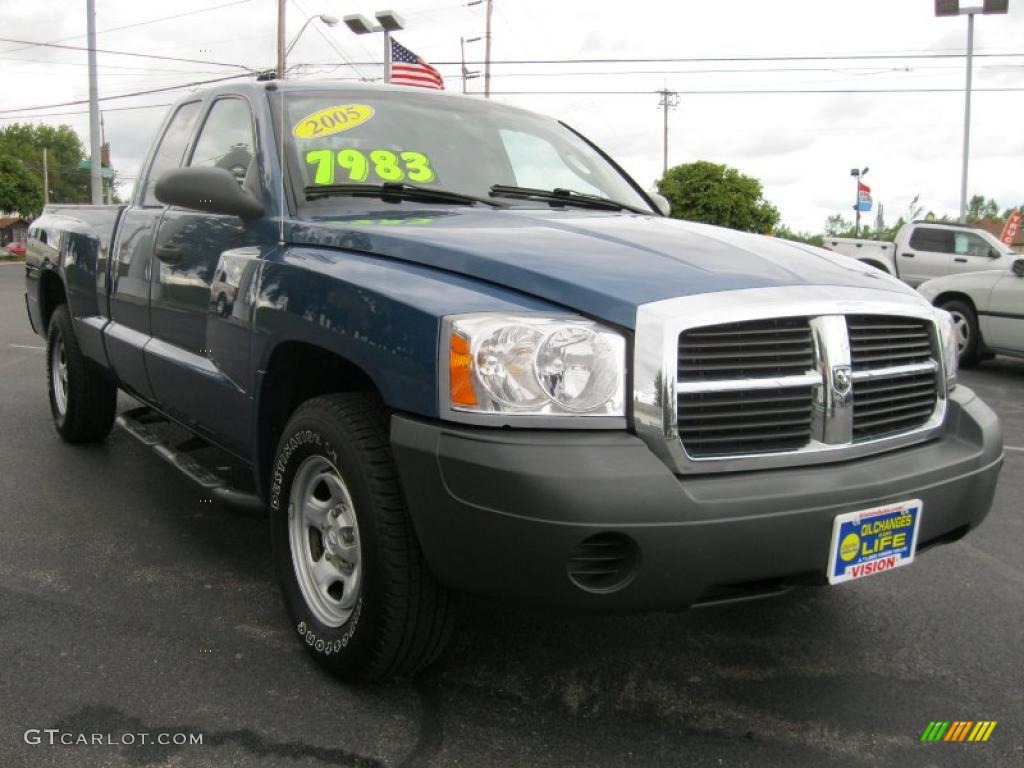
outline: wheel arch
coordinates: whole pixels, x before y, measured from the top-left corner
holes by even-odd
[[[863,259],[859,259],[860,262],[880,270],[887,274],[892,274],[888,267],[882,262],[875,259],[870,259],[867,258]]]
[[[947,290],[934,297],[932,304],[937,307],[940,307],[944,304],[954,300],[966,302],[977,317],[978,312],[977,305],[968,293],[957,290]]]
[[[328,348],[301,340],[283,340],[270,351],[266,364],[259,373],[255,402],[256,430],[255,460],[256,479],[261,494],[266,500],[272,464],[280,436],[289,418],[301,404],[317,396],[339,392],[372,391],[380,394],[380,390],[369,373],[351,360]]]
[[[42,322],[42,332],[44,336],[48,333],[50,321],[56,308],[62,304],[68,304],[67,293],[63,281],[54,269],[44,269],[40,277],[39,290],[40,315]]]

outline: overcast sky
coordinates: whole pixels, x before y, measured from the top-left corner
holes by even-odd
[[[682,94],[679,108],[670,113],[669,165],[701,159],[730,164],[764,182],[765,197],[779,207],[786,225],[819,233],[830,213],[852,214],[854,189],[851,167],[871,167],[866,180],[891,221],[903,213],[916,193],[927,211],[955,214],[959,206],[963,91],[950,93]],[[905,54],[962,54],[966,46],[966,18],[934,18],[932,0],[775,0],[633,0],[627,4],[596,0],[496,0],[493,21],[493,59],[779,57]],[[646,187],[661,174],[662,123],[656,90],[698,91],[964,88],[963,58],[861,59],[613,64],[494,65],[492,82],[495,98],[564,119],[608,150]],[[232,0],[181,0],[176,3],[96,0],[98,30],[137,25],[99,35],[97,47],[200,60],[187,63],[99,54],[101,97],[227,75],[240,70],[211,63],[273,67],[277,0],[244,0],[216,9]],[[1024,91],[975,92],[973,103],[970,192],[994,197],[1003,208],[1024,203]],[[408,27],[397,39],[431,62],[459,61],[459,38],[483,34],[484,8],[450,0],[288,0],[289,40],[310,13],[342,15],[392,8],[404,16]],[[0,43],[0,111],[87,98],[86,52]],[[351,62],[380,62],[384,43],[379,35],[356,37],[343,26],[322,29],[334,47],[311,24],[288,58],[295,78],[380,77],[380,65],[345,65],[339,51]],[[1008,16],[977,17],[976,42],[975,88],[1024,88],[1024,0],[1011,0]],[[122,109],[170,103],[184,91],[103,102],[105,125],[114,163],[128,192],[166,107]],[[85,0],[6,0],[1,37],[84,45]],[[45,117],[46,123],[70,123],[88,144],[88,115],[83,113]],[[636,95],[501,95],[505,92],[542,91],[642,91]],[[440,65],[450,90],[461,90],[458,65]],[[467,43],[467,59],[483,59],[483,43]],[[0,116],[0,125],[29,119],[24,111]],[[153,24],[138,23],[204,9],[211,10]],[[85,108],[71,105],[49,113],[74,112]],[[468,82],[471,92],[483,89],[479,79]]]

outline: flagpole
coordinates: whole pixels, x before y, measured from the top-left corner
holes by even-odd
[[[391,69],[392,57],[390,31],[388,29],[384,29],[384,43],[385,47],[384,60],[384,83],[391,83]]]

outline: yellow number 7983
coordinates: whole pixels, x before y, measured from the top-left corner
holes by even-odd
[[[427,183],[436,179],[428,157],[422,153],[413,151],[404,151],[397,153],[387,150],[379,149],[370,151],[368,155],[357,149],[348,148],[335,151],[328,149],[315,149],[306,152],[305,161],[308,165],[315,165],[314,185],[334,184],[336,180],[336,168],[345,169],[347,181],[362,182],[368,180],[371,169],[376,177],[386,182],[399,182],[406,179],[418,183]]]

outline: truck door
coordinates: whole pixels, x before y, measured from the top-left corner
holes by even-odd
[[[183,103],[171,117],[154,150],[145,183],[140,183],[133,202],[122,215],[111,254],[108,289],[110,322],[105,331],[105,340],[112,367],[124,388],[149,401],[155,398],[146,372],[143,349],[150,337],[150,279],[154,241],[164,206],[155,198],[153,191],[156,179],[167,170],[179,167],[185,153],[200,111],[201,101]]]
[[[245,454],[249,439],[249,317],[246,293],[258,264],[258,235],[238,216],[207,213],[169,207],[162,218],[156,240],[152,287],[151,323],[153,339],[146,349],[146,362],[158,404],[169,413],[229,449]],[[259,185],[252,111],[246,99],[226,95],[212,102],[186,165],[220,166],[232,173],[240,184]]]
[[[897,263],[900,279],[914,287],[927,280],[948,274],[953,250],[953,231],[938,227],[916,226],[911,235],[909,242],[897,256]]]

